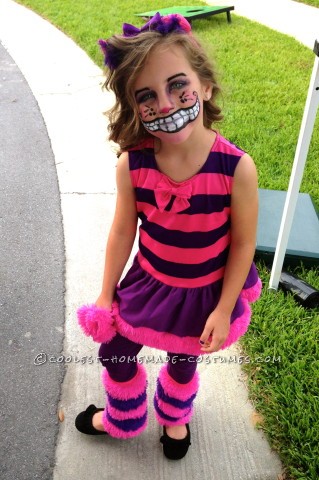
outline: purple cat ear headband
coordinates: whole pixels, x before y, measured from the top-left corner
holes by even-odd
[[[179,14],[172,14],[162,17],[158,11],[150,20],[139,29],[133,25],[125,23],[123,25],[123,37],[134,37],[144,32],[151,31],[156,31],[163,35],[166,35],[173,32],[182,33],[191,33],[191,27],[188,21],[184,17]],[[98,42],[101,48],[105,58],[104,64],[110,68],[108,69],[114,70],[118,67],[122,59],[119,50],[112,45],[106,40],[100,39]]]

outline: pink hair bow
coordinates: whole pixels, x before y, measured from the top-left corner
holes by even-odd
[[[169,181],[162,177],[155,190],[155,196],[158,208],[162,212],[163,212],[171,200],[172,196],[176,197],[170,210],[172,212],[177,213],[186,209],[191,205],[188,200],[191,196],[192,190],[191,184],[180,185],[176,186],[172,185]]]

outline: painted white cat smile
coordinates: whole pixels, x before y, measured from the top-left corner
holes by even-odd
[[[177,132],[181,130],[189,123],[195,120],[199,113],[200,109],[200,105],[198,97],[194,106],[187,108],[181,109],[177,111],[173,114],[163,118],[159,118],[153,121],[147,122],[142,122],[144,127],[151,132],[155,132],[159,130],[165,132],[172,133]]]

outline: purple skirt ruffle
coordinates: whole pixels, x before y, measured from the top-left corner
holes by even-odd
[[[142,269],[136,256],[132,266],[116,291],[114,312],[117,329],[120,333],[137,343],[177,353],[195,354],[199,355],[202,353],[198,342],[208,317],[219,301],[222,285],[222,280],[206,286],[193,288],[172,287],[161,282]],[[261,284],[255,265],[253,263],[242,292],[237,301],[231,316],[231,327],[229,336],[222,348],[225,348],[235,341],[247,330],[250,319],[250,312],[249,301],[254,301],[260,296]]]

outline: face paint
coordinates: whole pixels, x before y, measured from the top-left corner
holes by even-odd
[[[202,82],[198,75],[192,68],[189,62],[183,46],[173,45],[169,47],[158,45],[148,58],[135,80],[132,92],[135,100],[134,107],[134,112],[139,114],[140,124],[149,134],[165,144],[176,145],[184,144],[198,138],[207,131],[204,123],[205,95],[209,88],[209,82]]]
[[[189,102],[195,103],[196,97],[193,92],[189,90],[189,86],[190,82],[185,73],[182,72],[167,78],[166,93],[166,101],[168,102],[160,107],[158,103],[158,99],[157,92],[152,89],[145,87],[135,92],[135,96],[139,109],[139,114],[142,121],[148,122],[159,114],[167,114],[171,111],[181,107],[184,103]]]
[[[185,91],[183,91],[181,95],[180,94],[179,99],[181,103],[185,103],[189,101],[194,100],[194,98],[191,98],[190,94]],[[195,92],[193,92],[193,95],[197,96],[197,93]]]
[[[151,107],[147,105],[146,104],[144,108],[143,106],[142,112],[140,114],[141,117],[145,119],[149,117],[153,117],[157,115],[157,114],[153,107]]]
[[[149,122],[142,121],[144,127],[150,132],[155,132],[160,131],[169,133],[173,133],[178,132],[187,126],[191,122],[195,120],[198,116],[200,111],[200,104],[197,93],[193,91],[193,95],[196,97],[196,101],[193,106],[186,108],[182,108],[178,110],[172,114],[166,117],[161,117]],[[184,103],[189,100],[181,95],[184,100],[184,102],[181,98],[181,102]]]

